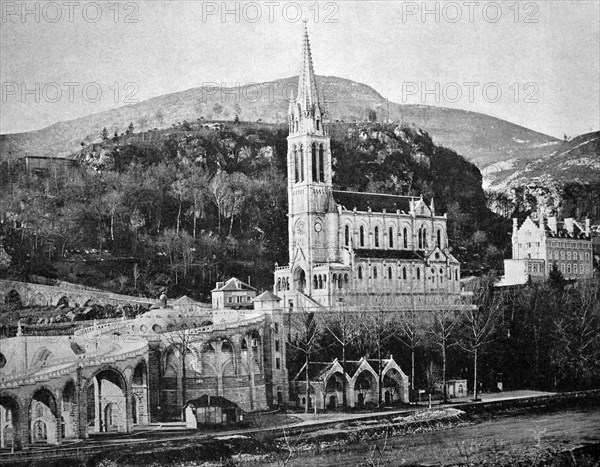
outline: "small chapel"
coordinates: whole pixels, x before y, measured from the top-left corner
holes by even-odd
[[[447,233],[447,215],[436,213],[433,199],[427,203],[422,197],[404,196],[335,190],[332,181],[332,157],[329,133],[324,122],[324,107],[320,101],[313,65],[308,32],[305,25],[302,43],[302,57],[296,98],[291,100],[288,113],[289,133],[287,140],[289,264],[275,269],[274,293],[283,299],[285,306],[299,306],[328,307],[340,302],[346,296],[375,295],[393,297],[396,305],[407,308],[424,305],[434,297],[460,296],[460,265],[449,249]]]

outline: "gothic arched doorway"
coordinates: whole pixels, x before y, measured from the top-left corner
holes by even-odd
[[[301,268],[297,268],[295,271],[294,276],[294,289],[300,292],[303,293],[305,292],[306,284],[306,275],[305,271]]]

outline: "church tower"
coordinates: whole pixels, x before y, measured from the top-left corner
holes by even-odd
[[[291,100],[289,109],[288,164],[288,206],[289,250],[290,268],[294,273],[294,289],[310,294],[311,284],[306,278],[310,278],[314,264],[334,260],[337,250],[337,231],[335,219],[331,219],[328,215],[332,189],[332,170],[330,140],[323,122],[324,112],[319,98],[317,83],[315,77],[307,28],[305,23],[302,45],[302,57],[296,98]]]

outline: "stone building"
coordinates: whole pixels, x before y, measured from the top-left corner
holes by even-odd
[[[447,234],[447,216],[436,213],[433,200],[428,204],[421,198],[334,190],[332,180],[332,158],[330,141],[314,73],[308,34],[305,29],[302,47],[302,58],[297,95],[290,103],[287,163],[288,173],[288,209],[289,265],[276,268],[274,292],[284,299],[284,303],[296,306],[331,306],[341,294],[393,294],[398,302],[410,307],[416,296],[422,304],[431,295],[460,296],[460,265],[450,252]]]
[[[280,406],[289,402],[285,339],[279,296],[266,292],[252,299],[253,308],[236,310],[189,308],[188,300],[180,307],[152,310],[134,319],[116,319],[90,324],[82,321],[79,329],[56,335],[35,334],[35,326],[28,326],[26,336],[19,325],[18,336],[0,340],[0,446],[20,448],[39,443],[60,444],[66,440],[87,438],[91,433],[108,432],[131,432],[137,426],[146,426],[152,421],[180,420],[186,403],[206,396],[231,401],[231,405],[248,412]]]
[[[536,221],[528,216],[520,227],[517,219],[513,219],[512,242],[512,258],[504,261],[505,273],[498,285],[503,286],[523,284],[530,279],[540,281],[545,280],[555,264],[566,279],[581,279],[593,276],[593,259],[590,220],[586,219],[583,225],[572,218],[566,218],[560,223],[556,217],[546,217],[539,211]]]

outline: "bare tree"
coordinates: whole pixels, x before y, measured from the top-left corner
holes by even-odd
[[[415,350],[425,338],[425,321],[421,313],[414,310],[410,310],[408,311],[402,311],[398,316],[398,323],[400,330],[398,334],[398,338],[404,345],[410,349],[411,355],[411,391],[415,389],[414,385],[415,377]]]
[[[346,390],[347,378],[346,380],[347,355],[348,347],[359,337],[359,324],[358,313],[345,305],[341,298],[339,298],[337,304],[332,307],[325,313],[320,314],[323,327],[327,335],[331,336],[337,344],[341,347],[342,353],[342,363],[343,375],[342,384],[343,406],[347,406],[347,397]]]
[[[309,367],[311,358],[320,348],[319,340],[323,332],[320,320],[317,319],[314,311],[306,307],[297,307],[290,315],[290,327],[294,333],[289,340],[289,344],[292,350],[296,351],[304,359],[305,377],[307,400],[305,407],[305,413],[308,413],[309,389]]]
[[[186,403],[187,397],[187,370],[186,359],[192,350],[192,345],[200,340],[199,334],[195,332],[193,328],[189,327],[184,319],[179,319],[169,324],[169,329],[162,335],[163,341],[166,345],[166,347],[175,349],[179,356],[179,366],[181,370],[181,374],[182,420],[184,420],[185,415],[183,409]]]
[[[495,277],[491,276],[485,276],[480,280],[479,287],[475,290],[474,301],[474,305],[465,310],[458,334],[458,343],[460,347],[473,355],[473,369],[474,399],[478,400],[478,375],[477,370],[478,360],[478,356],[482,349],[498,337],[495,332],[502,320],[503,316],[503,311],[502,302],[497,295],[494,295],[494,289]]]
[[[447,349],[457,344],[454,338],[461,321],[463,311],[458,307],[451,305],[449,301],[444,297],[440,297],[439,302],[434,310],[429,313],[430,324],[428,328],[427,336],[431,344],[439,348],[441,353],[442,361],[443,402],[448,402],[447,385]]]

